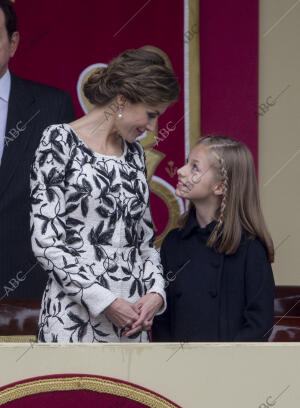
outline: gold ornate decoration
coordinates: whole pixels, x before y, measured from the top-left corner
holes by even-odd
[[[106,393],[126,398],[140,403],[152,408],[178,408],[178,406],[173,403],[166,400],[160,396],[146,390],[141,389],[133,385],[99,377],[85,376],[80,377],[61,377],[41,379],[18,384],[0,391],[0,406],[9,402],[31,395],[42,393],[62,391],[86,390],[101,393]]]
[[[169,167],[165,167],[166,172],[168,173],[171,178],[173,178],[176,174],[178,169],[177,167],[173,168],[174,164],[174,162],[173,161],[169,161],[168,164]]]
[[[194,146],[200,135],[200,113],[201,115],[200,106],[200,54],[199,31],[200,26],[199,15],[199,0],[189,0],[189,32],[191,32],[193,36],[189,42],[189,79],[190,111],[190,115],[189,119],[190,123],[190,132],[189,136],[190,144],[190,149]]]
[[[178,202],[176,198],[169,189],[168,189],[160,183],[154,180],[150,180],[149,185],[150,190],[154,192],[166,203],[169,211],[169,216],[167,225],[163,233],[158,236],[155,242],[156,249],[161,246],[163,240],[169,231],[177,227],[177,221],[180,214],[180,207]]]

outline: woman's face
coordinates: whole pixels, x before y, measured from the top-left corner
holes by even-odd
[[[221,184],[217,177],[216,171],[212,164],[212,159],[209,151],[207,147],[203,145],[198,145],[193,148],[190,153],[186,164],[177,171],[178,177],[178,182],[175,193],[180,197],[194,201],[202,201],[222,193]]]
[[[154,107],[146,105],[141,103],[135,104],[126,101],[123,108],[123,117],[119,119],[117,111],[116,118],[116,122],[115,122],[117,130],[122,136],[126,140],[131,143],[135,141],[138,137],[146,131],[154,132],[157,125],[157,120],[159,116],[163,114],[169,105],[170,104],[161,104]]]

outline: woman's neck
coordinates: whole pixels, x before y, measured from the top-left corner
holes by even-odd
[[[116,130],[113,123],[112,114],[109,115],[105,109],[105,107],[96,107],[90,112],[86,115],[76,120],[70,124],[75,131],[80,135],[83,140],[87,142],[88,145],[92,145],[97,150],[103,152],[103,154],[107,154],[121,148],[122,149],[123,142],[120,136]]]

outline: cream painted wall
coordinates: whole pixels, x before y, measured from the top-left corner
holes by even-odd
[[[299,255],[300,251],[300,103],[300,0],[260,0],[260,71],[259,86],[260,90],[259,101],[259,180],[262,203],[265,216],[276,247],[275,262],[273,269],[277,285],[300,285]]]
[[[246,343],[242,344],[224,343],[206,343],[140,344],[79,344],[61,345],[35,344],[32,349],[30,344],[2,344],[0,346],[0,387],[27,378],[46,375],[66,373],[76,373],[109,376],[143,386],[168,398],[184,408],[263,408],[274,406],[281,408],[299,407],[300,393],[299,362],[300,356],[300,343]]]

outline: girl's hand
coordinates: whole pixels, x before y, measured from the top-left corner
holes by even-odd
[[[148,293],[138,300],[134,305],[137,312],[139,311],[140,316],[139,316],[138,320],[133,323],[130,330],[124,331],[124,335],[128,337],[135,333],[143,330],[147,331],[151,329],[153,323],[153,319],[158,310],[160,309],[163,304],[163,300],[162,296],[157,293]]]
[[[138,314],[139,309],[137,308],[131,303],[126,300],[121,298],[116,298],[104,311],[105,316],[115,325],[120,328],[131,327],[133,323],[137,321],[139,317],[139,312]]]

